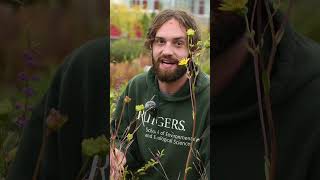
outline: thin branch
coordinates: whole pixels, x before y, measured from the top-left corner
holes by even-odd
[[[193,71],[194,69],[191,70],[191,72],[189,71],[190,65],[192,69],[193,68],[195,68],[195,64],[192,63],[194,63],[193,60],[190,60],[189,63],[188,71],[191,75],[189,78],[189,87],[191,100],[192,108],[192,117],[193,121],[192,136],[191,142],[188,154],[187,159],[185,166],[184,175],[184,180],[188,179],[187,178],[187,169],[189,165],[191,158],[191,153],[194,143],[195,132],[196,126],[196,105],[195,90],[193,85],[193,81],[195,81],[194,74],[192,73],[196,73]]]
[[[269,148],[267,139],[266,134],[266,130],[263,113],[262,100],[260,84],[259,67],[258,63],[259,59],[257,54],[256,51],[252,51],[252,53],[254,64],[255,77],[257,93],[258,99],[259,113],[261,124],[263,138],[264,146],[264,151],[266,156],[269,157]],[[251,45],[253,49],[255,49],[255,45],[254,40],[252,36],[250,36],[251,42],[252,42]],[[247,28],[249,27],[248,24],[248,20],[247,16],[245,16],[246,24],[247,24]],[[250,31],[250,29],[246,29],[249,31]]]
[[[275,43],[276,47],[280,42],[281,37],[282,38],[286,24],[287,24],[292,11],[293,5],[293,1],[291,0],[289,0],[289,4],[288,6],[287,13],[284,17],[279,29],[279,30],[274,38],[275,38],[274,41],[276,41]],[[272,68],[274,61],[275,53],[274,51],[271,58],[271,55],[268,63],[267,71],[269,76],[270,76],[272,69]]]

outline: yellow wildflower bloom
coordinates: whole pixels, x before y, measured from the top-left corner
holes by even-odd
[[[187,65],[187,64],[189,60],[189,58],[184,58],[180,60],[178,65]]]
[[[144,110],[144,105],[142,104],[140,105],[136,105],[135,109],[137,110],[135,111],[140,111]]]
[[[187,30],[187,35],[190,36],[194,36],[195,32],[195,30],[194,30],[190,28],[190,29]]]
[[[127,140],[130,141],[133,139],[133,134],[129,133],[127,135]]]

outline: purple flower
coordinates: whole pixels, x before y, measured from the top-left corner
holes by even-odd
[[[32,67],[34,67],[38,64],[33,60],[31,61],[26,61],[27,66]]]
[[[29,79],[28,75],[24,72],[20,72],[18,75],[18,80],[23,81],[28,81]]]
[[[31,78],[32,81],[39,81],[40,79],[40,77],[36,75],[32,75]]]
[[[22,87],[22,92],[25,96],[30,97],[35,95],[35,91],[30,87],[24,87],[23,89]]]
[[[28,107],[27,105],[27,111],[30,111],[30,113],[33,109],[33,107],[29,105]]]
[[[28,119],[24,116],[22,115],[18,117],[16,121],[16,124],[21,128],[25,127],[28,121]]]
[[[23,104],[21,102],[17,102],[15,105],[16,110],[21,110],[23,108]]]
[[[36,66],[36,63],[34,59],[34,56],[31,51],[25,51],[23,54],[23,59],[27,66],[32,67]]]
[[[29,51],[25,51],[23,54],[23,60],[26,61],[32,61],[33,60],[33,56],[31,52]]]

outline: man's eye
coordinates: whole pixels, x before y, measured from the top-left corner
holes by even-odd
[[[157,44],[162,45],[160,44],[165,44],[165,40],[161,39],[156,39],[155,42]]]
[[[177,47],[185,46],[183,45],[186,44],[182,41],[176,41],[176,43],[175,43]]]

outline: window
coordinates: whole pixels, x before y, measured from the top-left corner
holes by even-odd
[[[139,2],[139,1],[140,0],[133,0],[132,3],[133,6],[141,4]]]
[[[202,15],[204,14],[204,4],[205,6],[204,0],[200,0],[199,3],[199,14]]]
[[[143,0],[143,9],[146,9],[147,7],[147,0]]]
[[[154,10],[159,10],[160,9],[160,5],[159,0],[154,0]]]

